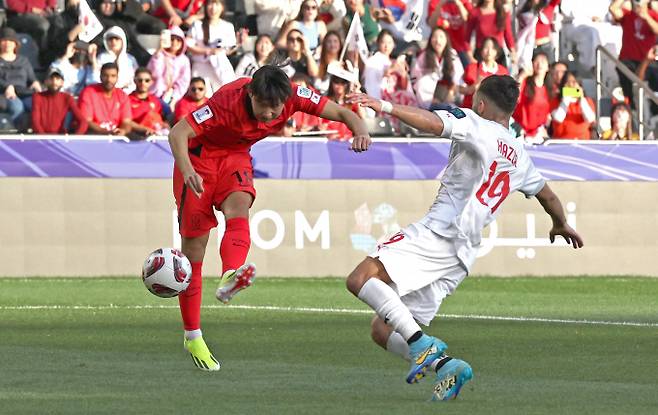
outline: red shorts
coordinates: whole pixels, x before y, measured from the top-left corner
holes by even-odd
[[[241,191],[251,194],[254,200],[256,196],[256,191],[253,185],[253,179],[252,158],[248,152],[227,152],[225,156],[209,158],[189,154],[192,164],[197,173],[202,177],[204,190],[199,199],[185,184],[181,173],[178,168],[174,166],[173,189],[178,211],[179,231],[182,237],[191,238],[201,236],[207,233],[218,224],[212,207],[219,210],[222,203],[231,193]]]

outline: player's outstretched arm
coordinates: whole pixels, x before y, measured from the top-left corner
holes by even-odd
[[[171,129],[168,138],[169,144],[177,167],[182,174],[185,183],[194,193],[199,198],[203,190],[203,179],[197,174],[192,165],[188,151],[188,140],[195,136],[195,132],[184,117]]]
[[[337,104],[332,101],[327,101],[320,115],[323,118],[344,123],[349,128],[353,135],[353,137],[351,149],[356,152],[367,151],[371,143],[371,139],[366,125],[360,117],[352,111]]]
[[[385,101],[381,101],[361,93],[353,94],[347,96],[349,103],[357,103],[363,106],[369,107],[378,112],[385,112],[390,114],[407,124],[419,130],[433,134],[440,137],[443,133],[444,125],[441,119],[429,111],[410,106],[393,104]]]
[[[567,243],[572,244],[575,249],[580,248],[584,245],[582,238],[575,230],[568,225],[566,219],[562,205],[559,199],[549,186],[548,184],[545,184],[541,191],[535,196],[546,212],[552,218],[553,226],[549,233],[549,237],[552,244],[554,242],[556,235],[560,235],[565,239]]]

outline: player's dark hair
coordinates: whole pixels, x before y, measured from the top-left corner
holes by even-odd
[[[190,80],[190,84],[199,82],[203,84],[205,87],[205,79],[202,77],[192,77]]]
[[[513,113],[517,103],[520,94],[519,87],[519,83],[513,78],[507,75],[493,75],[486,78],[482,81],[478,90],[479,93],[487,97],[487,99],[494,103],[499,109],[507,114]]]
[[[249,90],[253,96],[262,102],[272,106],[277,106],[287,100],[293,93],[290,81],[288,77],[283,70],[276,66],[272,65],[264,65],[253,74],[252,79],[248,86]]]
[[[101,73],[109,69],[114,69],[118,72],[119,70],[118,65],[114,62],[110,62],[103,64],[100,71]]]

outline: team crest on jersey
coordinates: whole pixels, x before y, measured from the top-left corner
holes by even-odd
[[[195,120],[198,124],[202,123],[207,120],[213,117],[213,114],[211,110],[207,104],[199,109],[193,112],[192,114]]]
[[[321,97],[320,95],[314,92],[311,97],[310,100],[315,104],[319,104],[320,99]]]
[[[312,94],[312,92],[309,88],[298,86],[297,91],[297,95],[302,98],[311,98]]]
[[[458,119],[465,118],[466,116],[465,112],[462,109],[458,108],[453,108],[448,111]]]

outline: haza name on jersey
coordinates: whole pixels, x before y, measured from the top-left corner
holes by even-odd
[[[508,146],[507,144],[500,140],[498,140],[498,150],[501,155],[508,160],[509,160],[514,167],[517,167],[517,161],[518,157],[516,151],[512,146]]]

